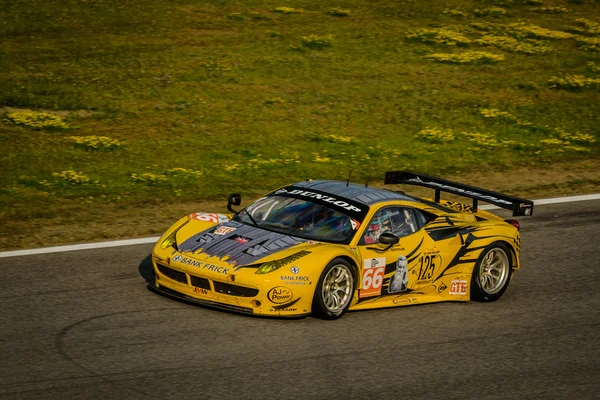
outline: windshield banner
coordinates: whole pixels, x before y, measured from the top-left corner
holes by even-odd
[[[292,186],[287,186],[269,194],[268,196],[283,196],[306,200],[325,206],[343,213],[360,222],[362,222],[369,209],[367,205],[345,198],[335,197],[330,194],[316,190],[306,190],[303,188]]]

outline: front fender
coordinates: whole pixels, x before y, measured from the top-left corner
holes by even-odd
[[[293,250],[286,250],[283,254],[288,255],[300,251],[307,251],[311,253],[278,269],[266,274],[256,274],[255,277],[262,276],[263,282],[263,287],[269,292],[274,289],[280,287],[284,287],[292,293],[292,299],[297,300],[292,307],[310,311],[315,291],[324,268],[334,259],[340,257],[345,259],[354,266],[354,277],[356,281],[358,275],[357,266],[359,265],[358,250],[355,255],[349,246],[331,244],[316,242],[310,242],[294,247]],[[268,295],[266,299],[268,305],[272,302]],[[280,252],[277,257],[273,257],[280,259],[282,254]],[[290,308],[282,305],[286,309]],[[272,303],[271,307],[276,306]]]
[[[188,217],[186,216],[187,217],[183,217],[176,222],[169,228],[167,229],[155,244],[153,248],[153,252],[155,253],[160,250],[160,245],[172,234],[179,229],[188,222]]]
[[[310,262],[317,266],[318,266],[318,275],[320,275],[325,266],[329,264],[334,259],[340,257],[349,261],[356,269],[360,264],[360,260],[358,250],[357,248],[344,245],[326,244],[320,244],[311,254],[306,258],[305,262]]]

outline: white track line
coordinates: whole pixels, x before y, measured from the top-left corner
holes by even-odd
[[[154,243],[161,237],[151,237],[147,238],[143,238],[114,241],[91,243],[84,244],[50,247],[34,249],[0,252],[0,258],[9,257],[51,253],[64,252],[79,250],[94,249],[142,244]]]
[[[73,251],[79,250],[94,249],[125,246],[131,245],[155,243],[160,237],[149,237],[143,238],[104,242],[82,244],[51,247],[23,250],[0,252],[0,258],[21,256]],[[600,200],[600,194],[585,195],[565,197],[534,200],[534,206],[552,204],[566,203],[591,200]],[[499,209],[499,207],[490,205],[483,205],[479,209],[490,210]]]
[[[600,194],[591,194],[589,195],[584,195],[565,197],[544,199],[534,200],[534,212],[535,210],[535,206],[552,204],[567,203],[582,201],[593,200],[600,200]],[[494,210],[501,208],[496,206],[490,205],[484,205],[478,208],[485,210]]]

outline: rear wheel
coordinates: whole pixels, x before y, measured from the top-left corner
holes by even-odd
[[[504,243],[498,242],[494,242],[487,247],[480,256],[473,271],[471,283],[471,299],[478,301],[489,302],[498,300],[507,288],[511,277],[512,271],[510,251]]]
[[[348,261],[339,258],[333,260],[324,268],[316,288],[313,300],[312,313],[319,317],[327,319],[335,319],[340,317],[348,310],[354,292],[355,282],[352,267]]]

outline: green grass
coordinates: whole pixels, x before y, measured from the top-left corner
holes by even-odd
[[[71,205],[73,212],[85,214],[85,209],[101,202],[103,209],[221,199],[229,192],[240,192],[249,198],[292,181],[308,178],[345,179],[351,169],[353,181],[381,180],[385,170],[406,168],[434,174],[452,174],[486,165],[496,170],[599,157],[600,51],[594,40],[600,38],[600,1],[543,1],[543,7],[567,7],[568,12],[539,13],[539,1],[345,1],[325,5],[320,1],[212,1],[28,0],[0,2],[0,143],[2,147],[0,187],[0,221],[5,235],[12,221],[51,221]],[[63,119],[68,129],[34,127],[12,122],[8,114],[21,109],[53,113]],[[438,142],[417,134],[424,129],[452,130],[455,140]],[[105,137],[120,145],[92,146],[78,145],[71,137]],[[469,54],[499,54],[505,58],[492,63],[470,62]],[[440,63],[427,56],[450,52],[460,64]],[[494,109],[511,114],[512,118],[484,118],[481,109]],[[502,15],[477,12],[493,7],[504,7]],[[465,43],[452,44],[452,37],[468,38]],[[477,40],[486,35],[511,39]],[[482,133],[495,140],[474,141]],[[172,173],[180,167],[191,173]],[[426,36],[414,35],[427,28]]]

